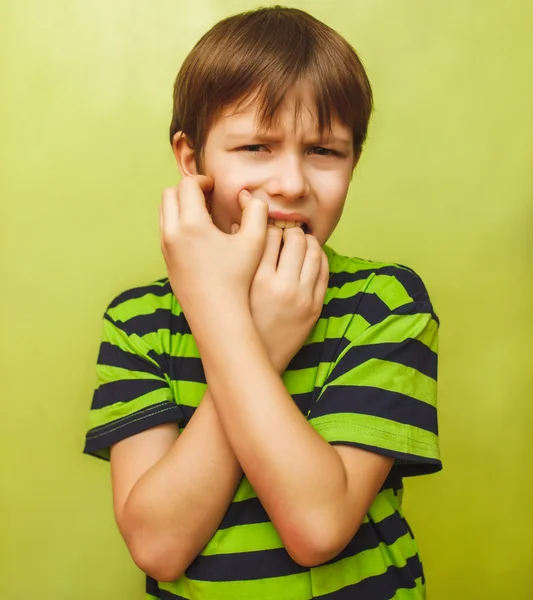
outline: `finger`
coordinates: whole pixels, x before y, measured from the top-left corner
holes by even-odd
[[[243,209],[240,227],[242,231],[252,235],[257,238],[265,239],[266,234],[267,225],[268,219],[268,205],[265,201],[252,197],[249,191],[245,189],[239,193],[239,201]]]
[[[273,225],[267,225],[266,242],[262,257],[256,272],[262,275],[272,275],[276,270],[280,253],[280,248],[282,240],[282,231],[277,227]]]
[[[187,226],[195,224],[201,225],[205,225],[212,220],[207,210],[205,194],[212,191],[214,184],[213,179],[203,175],[190,175],[183,178],[178,185],[178,201],[179,219],[182,224]]]
[[[278,269],[278,273],[287,278],[293,279],[300,281],[302,268],[307,250],[307,244],[305,235],[299,226],[283,230],[283,239],[284,245],[279,260]]]
[[[314,236],[309,234],[306,234],[307,249],[303,266],[301,271],[300,280],[302,287],[308,292],[310,296],[313,296],[321,267],[322,257],[323,252],[318,242]]]
[[[322,250],[321,265],[319,275],[316,282],[315,292],[314,294],[315,306],[319,305],[323,305],[325,296],[328,288],[329,282],[329,265],[327,256]]]
[[[178,191],[177,187],[170,187],[163,190],[162,195],[162,200],[160,206],[160,232],[163,240],[166,240],[176,234],[178,228],[179,220]]]

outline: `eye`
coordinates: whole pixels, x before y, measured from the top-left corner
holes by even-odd
[[[319,152],[318,155],[321,156],[337,156],[340,154],[339,153],[333,150],[321,147],[313,147],[312,150],[316,150],[323,151],[326,153]]]
[[[257,148],[262,148],[267,147],[261,144],[257,144],[253,145],[248,145],[240,147],[239,150],[243,150],[251,153],[252,154],[257,154],[258,152]]]

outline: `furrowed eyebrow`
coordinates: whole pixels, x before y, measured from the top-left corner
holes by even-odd
[[[249,143],[274,143],[278,142],[282,139],[278,136],[240,133],[228,133],[227,138],[231,140],[241,140],[246,141]],[[337,138],[334,137],[330,138],[314,138],[302,141],[304,145],[329,145],[329,144],[342,146],[348,149],[351,147],[351,140],[344,138]]]

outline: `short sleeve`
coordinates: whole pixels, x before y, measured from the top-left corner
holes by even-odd
[[[393,470],[401,477],[436,472],[442,468],[438,440],[437,396],[438,334],[439,323],[428,297],[423,297],[390,311],[361,332],[359,319],[352,320],[359,327],[348,328],[338,356],[308,416],[311,425],[331,444],[345,444],[359,447],[396,458]]]
[[[164,372],[162,359],[139,335],[128,332],[124,323],[111,317],[107,309],[104,315],[102,337],[96,367],[96,385],[89,414],[89,424],[83,452],[109,461],[111,445],[121,440],[157,425],[182,419],[183,415],[181,409],[174,400],[168,377]]]

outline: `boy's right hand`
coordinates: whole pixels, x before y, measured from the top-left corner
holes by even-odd
[[[254,276],[250,290],[250,309],[255,324],[268,353],[277,371],[282,374],[292,359],[300,349],[320,316],[329,278],[328,258],[313,235],[305,234],[298,226],[282,231],[274,225],[268,225],[266,244],[259,264]],[[281,240],[284,244],[280,254]],[[238,230],[238,226],[234,226],[233,231]]]

